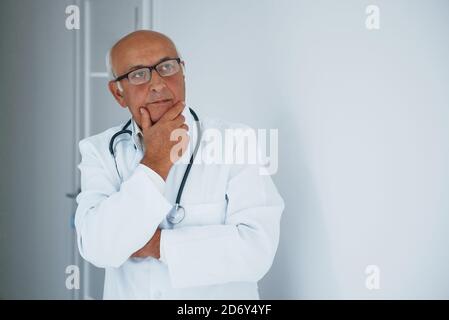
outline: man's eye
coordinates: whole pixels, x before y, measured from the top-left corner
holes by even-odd
[[[140,72],[134,73],[133,76],[135,78],[140,78],[144,77],[145,73],[142,71]]]
[[[166,63],[168,64],[164,64],[160,66],[160,71],[164,73],[167,73],[172,71],[173,67],[174,66],[170,63]]]

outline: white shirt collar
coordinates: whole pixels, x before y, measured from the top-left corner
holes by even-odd
[[[132,117],[131,124],[132,138],[134,143],[138,150],[143,151],[143,134],[140,128]]]

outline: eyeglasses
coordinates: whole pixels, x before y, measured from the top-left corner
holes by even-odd
[[[180,66],[181,58],[175,58],[173,59],[169,59],[162,61],[157,64],[153,66],[148,66],[133,70],[116,78],[114,81],[116,82],[121,80],[127,78],[130,83],[134,85],[138,85],[146,83],[151,80],[152,70],[156,70],[157,73],[162,77],[166,77],[174,75],[180,71]]]

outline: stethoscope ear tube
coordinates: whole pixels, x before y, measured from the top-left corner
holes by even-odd
[[[167,219],[170,223],[175,224],[180,223],[184,219],[185,215],[185,209],[180,205],[181,199],[186,182],[192,166],[196,155],[198,151],[201,140],[201,129],[199,119],[197,115],[193,110],[194,109],[189,108],[190,111],[196,123],[197,131],[197,140],[194,151],[191,156],[187,167],[182,179],[178,192],[174,206],[167,216]]]
[[[109,149],[110,153],[114,158],[115,161],[114,143],[116,138],[121,135],[126,133],[132,135],[132,134],[131,130],[127,129],[131,123],[131,119],[129,119],[127,123],[123,126],[121,130],[115,133],[111,138],[109,144]]]

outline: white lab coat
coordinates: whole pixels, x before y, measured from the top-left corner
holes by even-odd
[[[253,164],[193,164],[181,199],[186,215],[182,222],[169,229],[165,217],[172,207],[188,161],[183,161],[185,156],[189,158],[197,139],[195,123],[187,107],[183,112],[190,129],[192,148],[171,168],[163,190],[158,189],[149,174],[150,169],[139,163],[144,154],[136,144],[134,132],[132,136],[125,134],[116,139],[116,157],[119,170],[125,181],[121,183],[108,147],[111,136],[121,128],[123,124],[82,140],[79,145],[82,158],[79,168],[81,172],[81,192],[77,198],[78,206],[75,218],[79,250],[82,257],[96,266],[105,269],[104,299],[259,299],[257,282],[266,274],[272,264],[278,244],[281,213],[284,208],[284,203],[269,175],[261,175],[258,166]],[[145,245],[152,236],[159,225],[162,229],[161,236],[161,249],[163,260],[151,258],[130,258],[131,254]],[[203,132],[209,128],[214,128],[223,132],[227,128],[236,128],[242,126],[212,119],[204,119],[199,115]],[[201,138],[201,148],[208,143]]]

